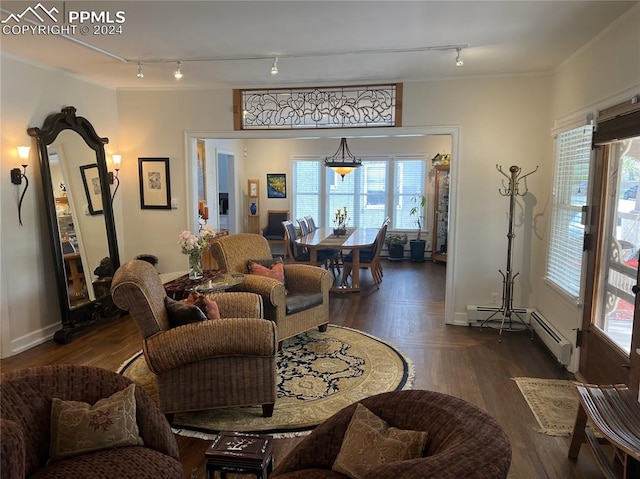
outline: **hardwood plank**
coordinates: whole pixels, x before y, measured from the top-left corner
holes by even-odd
[[[547,436],[537,432],[538,424],[512,378],[516,376],[567,379],[574,379],[572,375],[562,368],[537,340],[531,341],[527,333],[505,332],[499,344],[496,330],[444,325],[445,264],[437,263],[390,262],[383,259],[384,277],[378,291],[369,273],[363,269],[360,279],[362,293],[347,295],[331,295],[331,323],[361,330],[393,344],[410,358],[416,369],[414,388],[435,390],[462,398],[488,411],[505,429],[514,451],[509,478],[589,479],[602,477],[585,444],[576,462],[567,459],[570,438]],[[57,345],[51,341],[0,362],[2,371],[43,364],[63,363],[88,364],[115,370],[128,358],[141,349],[141,340],[133,320],[126,316],[115,320],[98,324],[68,345]],[[210,441],[176,436],[186,477],[201,479],[204,475],[204,453]],[[276,439],[274,452],[276,465],[301,438]]]

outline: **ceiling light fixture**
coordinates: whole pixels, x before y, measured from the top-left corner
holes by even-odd
[[[342,138],[338,149],[335,154],[324,159],[324,165],[330,168],[340,175],[343,181],[344,180],[344,176],[348,174],[358,167],[362,166],[361,159],[354,156],[350,151],[345,138]]]
[[[137,78],[141,79],[144,77],[143,68],[143,62],[139,61],[137,62],[138,68]]]
[[[461,52],[461,48],[456,48],[457,53],[456,60],[456,66],[459,67],[463,66],[464,63],[460,56]]]
[[[177,63],[177,67],[175,72],[174,75],[175,79],[179,80],[180,79],[184,76],[183,75],[181,71],[182,65],[182,61],[179,60]]]
[[[275,58],[272,65],[271,72],[272,75],[277,75],[279,72],[277,65],[278,59],[278,57],[275,57]]]

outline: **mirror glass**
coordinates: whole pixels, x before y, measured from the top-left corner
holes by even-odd
[[[73,309],[100,298],[108,294],[108,290],[99,287],[99,280],[93,271],[99,266],[102,259],[109,256],[107,234],[101,202],[101,190],[95,152],[89,148],[82,137],[72,130],[63,130],[47,148],[50,166],[51,181],[55,205],[58,231],[64,267],[69,308]]]

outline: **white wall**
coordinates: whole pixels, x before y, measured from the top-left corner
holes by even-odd
[[[60,327],[60,317],[48,226],[42,191],[38,153],[35,143],[27,134],[27,127],[41,127],[46,116],[60,111],[62,107],[71,105],[77,107],[77,114],[90,120],[100,136],[115,140],[117,135],[116,94],[114,90],[85,82],[65,73],[35,66],[3,54],[0,55],[1,85],[0,101],[2,106],[0,124],[1,137],[0,156],[0,170],[2,174],[0,194],[0,326],[2,357],[10,356],[47,339]],[[7,170],[21,165],[14,148],[19,145],[31,145],[31,154],[27,170],[30,186],[25,196],[22,211],[23,227],[19,226],[17,214],[18,188],[9,182]],[[113,142],[106,146],[107,152],[118,147]]]
[[[553,125],[560,125],[585,116],[587,112],[597,113],[597,109],[602,109],[622,101],[630,99],[632,95],[640,94],[640,6],[633,9],[615,22],[588,44],[562,64],[554,74],[552,86],[552,113]],[[539,293],[537,308],[575,346],[575,328],[582,328],[582,307],[571,301],[543,279],[544,270],[536,274],[532,279]],[[578,354],[574,354],[569,369],[577,372],[579,358]]]

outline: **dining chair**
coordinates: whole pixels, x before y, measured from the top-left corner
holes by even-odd
[[[327,265],[331,255],[336,250],[320,249],[317,251],[315,263],[311,261],[311,252],[306,248],[302,247],[295,242],[297,236],[294,224],[290,221],[283,221],[282,223],[285,230],[286,239],[285,244],[286,256],[296,263],[310,264],[316,266]]]
[[[301,232],[302,236],[309,234],[310,230],[305,218],[300,218],[298,219],[297,220],[297,224],[298,222]]]
[[[316,231],[317,227],[317,226],[312,216],[309,215],[304,217],[308,225],[310,233]]]
[[[362,249],[354,252],[359,255],[359,267],[369,269],[377,289],[379,289],[379,285],[382,280],[382,268],[379,258],[383,243],[383,239],[386,235],[388,224],[384,224],[379,230],[373,245],[372,249]],[[354,250],[343,257],[343,275],[341,285],[345,286],[352,272]]]

